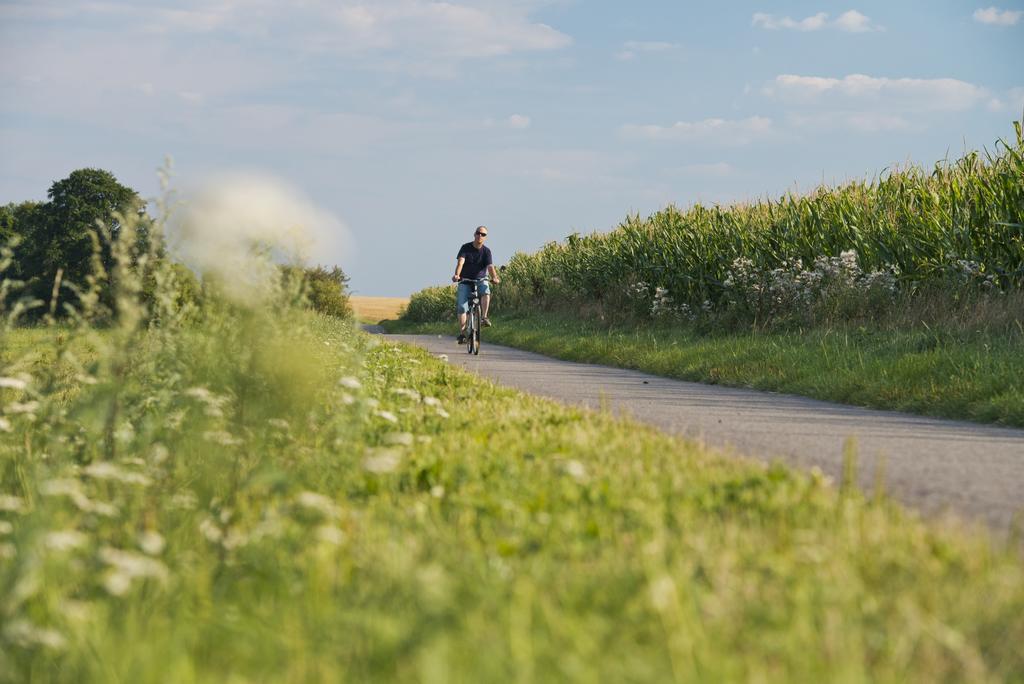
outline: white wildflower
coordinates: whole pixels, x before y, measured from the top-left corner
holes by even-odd
[[[64,552],[74,550],[82,547],[86,545],[88,541],[88,536],[76,530],[62,530],[60,531],[48,532],[43,538],[43,544],[47,549],[58,552]]]
[[[577,481],[584,481],[587,477],[587,469],[580,461],[572,459],[565,462],[564,467],[565,472]]]
[[[278,418],[273,418],[266,421],[269,425],[278,429],[285,431],[289,430],[290,426],[287,420],[282,419]]]
[[[677,602],[677,589],[674,581],[669,575],[663,575],[649,584],[649,593],[651,602],[656,610],[662,611],[667,609]]]
[[[146,553],[150,555],[158,555],[162,552],[166,545],[165,539],[156,530],[145,530],[139,535],[138,540],[139,547]]]
[[[442,361],[446,362],[450,359],[449,358],[447,354],[441,354],[437,357]]]
[[[0,432],[12,432],[12,425],[10,421],[4,417],[0,416]]]
[[[434,485],[430,490],[430,495],[435,498],[439,499],[444,497],[445,493],[445,488],[440,485]]]
[[[7,535],[13,533],[13,524],[7,521],[0,520],[0,535]]]
[[[391,393],[401,396],[403,396],[417,402],[420,401],[421,395],[414,390],[409,389],[405,388],[393,388]]]
[[[210,402],[215,401],[215,396],[211,391],[204,387],[194,387],[184,390],[185,395],[199,400],[205,402]]]
[[[198,504],[197,496],[190,490],[183,490],[183,491],[176,493],[171,497],[170,502],[171,507],[180,510],[192,510],[196,508]]]
[[[426,405],[432,407],[437,407],[442,405],[441,401],[435,397],[431,396],[425,396],[422,401]]]
[[[392,472],[397,469],[401,462],[401,453],[392,449],[376,449],[369,452],[363,461],[363,466],[365,470],[375,473],[380,474]]]
[[[99,553],[100,559],[110,566],[110,570],[104,578],[104,587],[111,595],[122,596],[130,590],[134,580],[151,578],[165,585],[169,577],[169,573],[165,565],[159,561],[138,553],[121,550],[105,546]]]
[[[104,582],[104,587],[112,596],[122,596],[130,590],[132,581],[132,577],[127,573],[115,570],[106,575]]]
[[[34,414],[38,409],[41,404],[37,401],[34,400],[26,402],[12,402],[6,405],[5,409],[8,413],[15,414]]]
[[[224,446],[235,446],[241,444],[242,440],[223,430],[212,430],[203,432],[203,437],[208,441]]]
[[[347,406],[351,405],[355,403],[355,398],[351,395],[347,393],[342,393],[340,396],[340,400],[342,404]]]
[[[16,550],[14,545],[9,543],[0,543],[0,560],[8,560],[13,559],[16,555]]]
[[[130,465],[142,467],[146,466],[147,464],[143,459],[135,457],[125,458],[120,460],[120,462],[126,465]]]
[[[334,526],[328,525],[322,525],[316,529],[317,538],[321,541],[335,546],[339,546],[345,542],[345,533],[340,529]]]
[[[399,432],[397,433],[390,433],[384,436],[384,443],[393,446],[411,446],[414,441],[414,435],[408,432]]]
[[[90,464],[82,470],[83,474],[96,479],[118,481],[127,484],[131,484],[141,486],[147,486],[151,484],[151,479],[144,475],[127,471],[110,462],[100,461]]]
[[[52,650],[62,650],[66,645],[66,639],[61,633],[55,630],[38,626],[26,620],[14,620],[7,624],[4,630],[4,636],[10,641],[24,648],[41,647]]]
[[[375,408],[379,406],[381,404],[380,403],[377,399],[373,398],[368,398],[365,403],[371,408]]]
[[[25,390],[27,387],[27,382],[23,379],[12,377],[0,377],[0,389],[4,389]]]
[[[117,515],[117,508],[108,503],[89,499],[85,494],[77,480],[65,479],[52,479],[41,484],[40,491],[45,496],[67,496],[75,506],[84,512],[90,512],[109,517]]]
[[[332,499],[324,495],[315,492],[307,491],[303,491],[298,494],[296,498],[296,503],[304,508],[318,512],[327,517],[334,518],[338,518],[341,514],[341,510]]]
[[[384,410],[379,410],[375,412],[377,416],[389,422],[396,423],[398,422],[398,420],[394,413]]]
[[[10,495],[0,495],[0,511],[6,512],[19,513],[23,512],[25,508],[24,500],[16,496]]]
[[[239,530],[229,530],[225,535],[223,539],[222,544],[225,549],[230,551],[246,545],[252,541],[250,536]]]
[[[200,522],[199,529],[200,533],[209,541],[213,543],[219,543],[223,538],[223,532],[212,518],[207,517]]]
[[[185,390],[184,394],[198,400],[204,404],[204,414],[210,417],[223,417],[223,407],[230,402],[230,397],[217,395],[204,387],[193,387]]]
[[[444,409],[440,407],[439,406],[436,410],[436,414],[440,417],[444,419],[450,418],[450,414]]]
[[[71,599],[65,599],[60,602],[60,609],[63,614],[69,621],[77,623],[86,623],[90,618],[92,612],[88,602]]]
[[[135,429],[129,422],[125,421],[115,430],[114,436],[115,440],[123,444],[129,443],[135,438]]]
[[[346,376],[339,379],[338,384],[343,387],[354,390],[359,389],[362,387],[361,383],[354,377],[350,376]]]

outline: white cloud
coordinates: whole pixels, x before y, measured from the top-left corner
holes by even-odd
[[[72,0],[45,0],[39,3],[15,3],[0,6],[0,21],[35,20],[52,21],[85,19],[98,15],[109,21],[111,30],[164,34],[183,33],[218,33],[273,38],[277,44],[302,52],[356,54],[381,50],[454,59],[494,57],[520,52],[555,50],[571,44],[571,37],[547,25],[529,19],[530,8],[519,3],[499,4],[481,1],[458,4],[428,0],[374,0],[373,4],[354,0],[307,0],[301,3],[281,3],[273,0],[215,1],[187,0],[174,10],[119,0],[83,3]]]
[[[693,122],[680,121],[670,126],[628,124],[622,127],[622,134],[628,138],[688,142],[698,142],[728,145],[744,145],[771,135],[773,131],[772,119],[754,116],[745,119],[729,120],[718,118],[711,118]]]
[[[960,111],[970,109],[989,97],[985,88],[963,81],[949,78],[927,79],[873,77],[861,74],[854,74],[839,78],[794,75],[785,74],[777,77],[764,91],[767,95],[781,99],[808,103],[841,101],[846,102],[881,103],[901,109],[920,110],[941,110]]]
[[[843,31],[854,33],[866,32],[878,30],[871,22],[869,17],[855,10],[849,10],[841,15],[835,20],[834,25],[838,28]]]
[[[820,12],[800,20],[796,20],[789,17],[777,17],[771,14],[761,13],[755,13],[752,17],[752,25],[768,30],[777,30],[784,29],[808,32],[831,28],[846,32],[858,33],[884,30],[881,26],[872,23],[869,17],[855,10],[848,10],[830,22],[828,13]]]
[[[989,101],[987,106],[990,111],[997,112],[1003,112],[1008,111],[1016,115],[1024,115],[1024,87],[1015,87],[1006,92],[1003,97],[992,97]]]
[[[980,23],[991,25],[1008,26],[1016,25],[1024,14],[1024,11],[1002,10],[993,6],[983,9],[977,9],[973,14],[974,20]]]
[[[508,126],[515,129],[525,129],[529,127],[531,123],[530,117],[518,114],[514,114],[507,118],[507,122]]]
[[[795,20],[789,17],[784,17],[778,18],[773,15],[764,13],[755,13],[752,18],[752,25],[761,27],[768,30],[791,29],[805,31],[812,31],[819,30],[825,26],[828,17],[827,13],[821,12],[801,20]]]

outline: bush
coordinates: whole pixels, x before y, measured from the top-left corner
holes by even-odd
[[[455,285],[429,287],[412,295],[410,301],[401,317],[402,320],[413,322],[444,322],[451,321],[455,315]]]
[[[348,278],[339,266],[335,266],[330,269],[320,266],[305,269],[305,293],[311,307],[317,312],[341,318],[348,318],[352,316],[352,311],[347,290]]]
[[[282,267],[282,279],[285,287],[296,288],[308,307],[319,313],[342,318],[352,317],[352,311],[347,290],[348,277],[339,266],[334,266],[330,269],[319,265],[314,267],[306,267],[288,266]]]

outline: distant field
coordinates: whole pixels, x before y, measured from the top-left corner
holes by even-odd
[[[397,318],[401,309],[409,303],[409,297],[384,297],[362,296],[351,296],[350,301],[357,319],[364,322],[376,323],[382,320]]]

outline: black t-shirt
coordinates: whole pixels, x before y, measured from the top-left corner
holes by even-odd
[[[473,242],[467,242],[460,247],[457,258],[465,258],[465,263],[460,274],[462,278],[469,279],[478,279],[487,274],[487,267],[493,263],[490,249],[486,246],[476,249]]]

